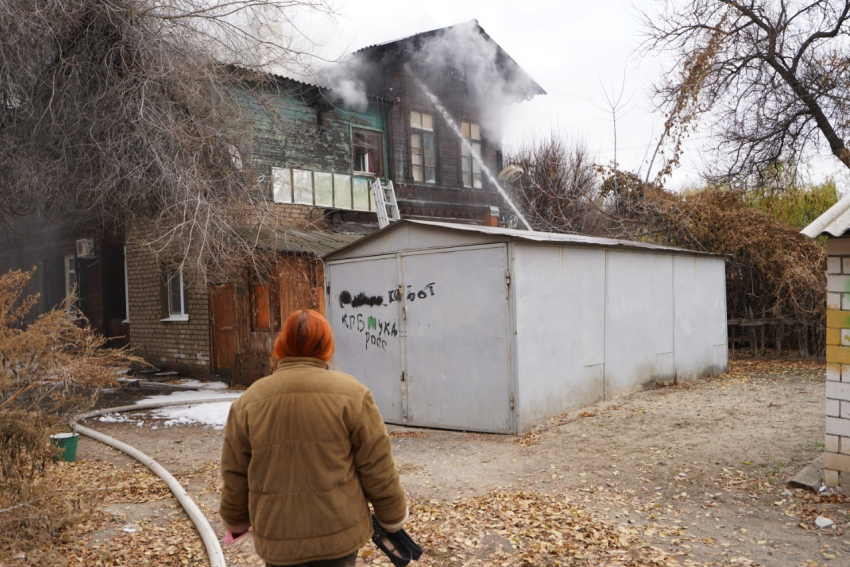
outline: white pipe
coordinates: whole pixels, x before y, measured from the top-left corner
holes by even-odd
[[[153,459],[144,453],[133,447],[108,436],[77,424],[77,421],[100,415],[126,411],[156,409],[163,407],[234,401],[239,395],[232,397],[222,397],[211,399],[162,402],[150,403],[118,407],[92,411],[71,418],[71,426],[76,432],[94,439],[119,450],[132,457],[147,467],[166,483],[193,523],[202,539],[209,557],[211,567],[226,567],[224,555],[215,532],[203,514],[179,482],[163,467]]]

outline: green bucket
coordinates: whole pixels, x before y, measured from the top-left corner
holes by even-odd
[[[79,436],[77,433],[69,432],[71,433],[61,433],[49,436],[51,440],[61,451],[60,456],[54,459],[62,458],[61,459],[67,462],[75,462]]]

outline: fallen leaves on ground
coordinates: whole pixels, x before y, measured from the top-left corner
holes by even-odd
[[[450,501],[412,498],[412,520],[407,530],[426,550],[418,566],[462,567],[467,565],[532,566],[698,565],[689,558],[687,542],[696,540],[684,527],[668,524],[678,521],[677,494],[664,500],[638,498],[632,489],[620,494],[609,486],[565,489],[546,494],[501,487],[483,495]],[[57,536],[55,549],[64,563],[35,552],[11,562],[15,565],[68,565],[117,566],[121,565],[192,566],[209,565],[203,545],[192,524],[174,502],[164,483],[138,463],[121,467],[104,462],[84,461],[54,466],[47,479],[82,507],[92,509],[85,522]],[[744,464],[723,470],[712,478],[718,489],[766,499],[781,509],[789,521],[811,530],[815,517],[848,505],[847,497],[786,490],[779,472],[773,478]],[[696,383],[677,385],[671,390],[696,387],[748,389],[749,385],[768,380],[822,380],[824,363],[775,359],[732,359],[728,373]],[[214,504],[221,484],[217,460],[175,475],[189,491],[215,528],[219,528]],[[250,542],[224,550],[228,565],[264,566]],[[587,417],[590,424],[621,408],[610,404],[577,414],[554,417],[548,425],[558,426]],[[370,543],[362,549],[359,564],[388,567],[390,561]],[[727,549],[717,565],[745,565],[754,563],[742,550]],[[591,512],[591,503],[603,499],[619,520],[603,519]],[[542,430],[512,440],[524,446],[535,445],[546,432]],[[123,531],[128,521],[121,513],[132,507],[139,507],[131,532]],[[392,432],[394,438],[419,437],[428,433],[417,431]],[[726,546],[711,537],[698,540],[707,547]],[[829,561],[836,552],[826,544],[820,552]],[[680,456],[662,448],[656,451],[669,460]],[[624,407],[629,411],[644,414],[645,409]],[[705,504],[706,514],[715,504],[709,500]],[[655,545],[670,547],[666,552]]]
[[[674,557],[647,543],[643,528],[623,525],[615,526],[596,517],[567,494],[552,495],[496,488],[485,495],[449,502],[430,500],[413,502],[411,523],[405,528],[427,552],[418,564],[448,566],[485,565],[516,566],[527,565],[663,566],[677,564]],[[361,558],[372,566],[387,563],[387,558],[371,547],[361,551]]]
[[[521,436],[515,437],[511,439],[511,442],[518,444],[524,447],[532,446],[538,443],[540,435],[534,432],[530,432]]]
[[[427,434],[426,432],[418,431],[394,431],[389,433],[390,438],[417,438],[426,436]]]
[[[127,518],[137,506],[170,504],[172,497],[165,483],[138,462],[119,467],[109,462],[81,460],[73,463],[60,462],[49,468],[43,481],[57,486],[59,491],[87,512],[85,520],[72,528],[56,535],[53,549],[3,550],[5,555],[14,559],[14,565],[56,567],[61,565],[95,567],[102,566],[145,565],[161,567],[177,567],[208,564],[208,559],[201,540],[193,524],[177,506],[171,506],[168,513],[158,513],[152,508],[139,520],[131,520]]]
[[[568,494],[554,495],[499,489],[485,495],[449,502],[434,500],[412,501],[413,519],[407,529],[427,551],[418,564],[422,566],[500,565],[504,566],[535,565],[663,566],[677,564],[674,557],[648,544],[646,539],[660,527],[615,526],[596,517]],[[163,566],[206,565],[208,560],[201,540],[188,518],[176,507],[169,513],[156,513],[132,523],[114,510],[124,504],[159,506],[168,493],[164,483],[141,465],[134,464],[123,467],[100,461],[81,461],[55,467],[56,480],[61,477],[69,497],[96,494],[96,503],[89,520],[68,531],[57,542],[57,549],[69,565],[104,566],[135,565]],[[190,482],[203,493],[217,492],[220,482],[217,463],[212,460],[198,469],[176,475],[186,487]],[[226,549],[229,565],[263,565],[249,544]],[[371,565],[388,564],[388,559],[371,544],[361,550],[361,561]],[[22,561],[20,565],[45,565],[34,555]],[[202,505],[208,517],[215,514]],[[211,516],[211,524],[219,525]]]

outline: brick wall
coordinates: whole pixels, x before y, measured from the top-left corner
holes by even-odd
[[[209,309],[207,292],[189,284],[187,296],[189,317],[187,321],[163,321],[161,266],[153,256],[135,244],[127,243],[127,259],[130,330],[129,331],[130,347],[147,361],[159,368],[174,370],[198,378],[205,378],[210,374]]]
[[[826,355],[827,362],[825,464],[824,482],[828,486],[850,486],[850,238],[829,238],[827,245],[828,261]]]
[[[321,227],[321,222],[324,217],[324,210],[320,208],[307,205],[284,204],[278,203],[268,203],[269,211],[274,215],[274,223],[268,223],[277,226],[283,226],[299,228],[304,227],[309,224]]]

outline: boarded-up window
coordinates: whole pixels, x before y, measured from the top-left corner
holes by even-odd
[[[270,330],[270,325],[269,292],[269,288],[268,284],[259,282],[252,282],[252,330]]]
[[[293,311],[306,308],[315,309],[324,315],[324,276],[321,262],[314,259],[295,257],[289,257],[279,265],[280,281],[280,309],[282,321],[286,319]]]

